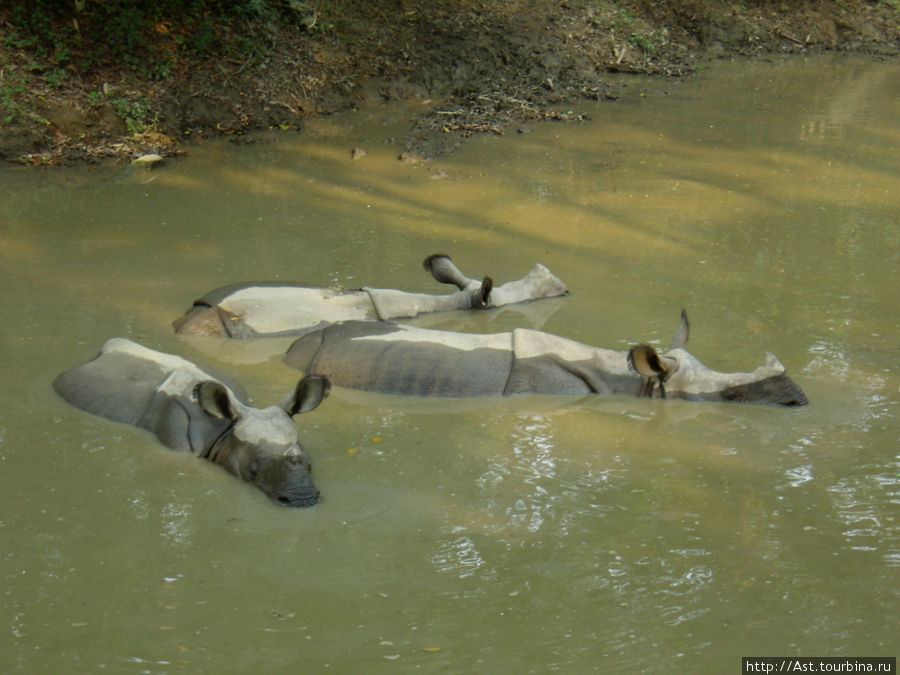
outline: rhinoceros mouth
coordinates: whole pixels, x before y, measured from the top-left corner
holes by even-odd
[[[781,374],[760,381],[728,388],[721,393],[721,400],[739,402],[750,402],[789,407],[799,407],[806,406],[809,402],[802,389],[785,374]]]
[[[297,494],[279,495],[275,497],[275,501],[281,505],[289,507],[302,508],[314,506],[321,501],[321,496],[318,490],[313,490]]]

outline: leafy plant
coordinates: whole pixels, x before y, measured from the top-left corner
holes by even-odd
[[[55,68],[46,72],[44,76],[47,83],[54,88],[60,88],[66,76],[66,71],[61,68]]]
[[[17,71],[5,72],[1,81],[0,79],[0,108],[4,113],[4,118],[6,123],[10,123],[21,113],[21,105],[17,99],[26,94],[26,89],[23,78]]]
[[[660,39],[656,32],[644,33],[635,31],[631,33],[628,39],[628,44],[641,50],[646,56],[653,56],[657,49]]]
[[[280,23],[304,18],[285,0],[74,0],[70,3],[59,0],[10,0],[9,22],[2,41],[11,49],[29,52],[39,59],[61,66],[72,64],[84,71],[103,64],[118,63],[147,78],[161,80],[170,77],[180,65],[197,57],[205,59],[226,48],[228,53],[245,61],[261,63],[272,50]],[[62,81],[59,72],[48,75],[54,83]],[[327,25],[323,22],[316,27],[320,30]]]
[[[117,98],[112,101],[114,109],[119,116],[125,122],[128,132],[133,135],[143,133],[152,129],[157,121],[157,114],[154,112],[150,103],[144,96],[133,100],[122,98]]]

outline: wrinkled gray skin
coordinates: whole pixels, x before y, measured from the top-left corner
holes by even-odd
[[[90,413],[150,430],[163,443],[173,449],[192,453],[219,465],[236,476],[256,486],[278,503],[298,507],[313,505],[319,501],[319,492],[313,484],[309,457],[298,442],[292,415],[315,409],[329,392],[329,381],[318,376],[305,377],[279,405],[258,409],[244,404],[245,397],[240,386],[179,357],[154,351],[122,338],[113,338],[106,343],[98,356],[61,374],[54,382],[55,390],[71,404]]]
[[[518,329],[510,333],[476,335],[370,322],[352,322],[325,328],[297,339],[284,357],[288,364],[310,374],[324,375],[335,385],[368,391],[402,395],[460,397],[527,394],[571,395],[596,394],[680,398],[699,401],[730,401],[792,406],[805,406],[808,400],[800,388],[786,375],[784,366],[770,353],[764,365],[749,373],[722,373],[711,370],[684,349],[690,331],[685,312],[673,343],[665,353],[659,354],[644,344],[626,352],[596,348],[539,331]]]
[[[477,280],[465,276],[447,255],[435,254],[425,259],[424,266],[437,281],[456,286],[459,290],[451,294],[435,295],[383,289],[340,290],[274,282],[262,282],[238,284],[214,290],[195,302],[191,310],[173,324],[177,333],[204,336],[216,335],[236,338],[264,336],[296,336],[333,323],[354,320],[387,321],[429,313],[471,309],[485,309],[567,294],[566,286],[544,266],[538,263],[525,278],[495,287],[490,276]]]

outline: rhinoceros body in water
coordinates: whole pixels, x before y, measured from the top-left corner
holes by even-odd
[[[800,388],[787,376],[784,366],[770,353],[763,365],[748,373],[723,373],[711,370],[684,349],[690,329],[684,311],[681,324],[670,348],[661,355],[645,344],[625,352],[593,347],[544,332],[520,329],[505,333],[477,335],[371,322],[354,322],[330,326],[301,337],[292,344],[285,358],[288,364],[310,374],[324,375],[335,385],[369,391],[401,395],[459,397],[526,394],[581,395],[590,393],[682,398],[692,400],[749,402],[791,406],[805,405],[808,400]]]
[[[220,465],[231,473],[261,489],[275,501],[290,506],[314,505],[319,499],[319,492],[313,484],[309,456],[297,441],[297,433],[291,416],[314,409],[328,393],[329,381],[318,376],[305,377],[279,405],[261,409],[248,406],[240,386],[183,358],[151,350],[121,337],[106,342],[97,358],[58,375],[54,383],[55,390],[71,404],[90,413],[150,430],[163,443],[173,449],[189,452]]]
[[[352,320],[390,320],[413,317],[422,314],[467,309],[485,309],[567,294],[566,286],[543,265],[538,263],[524,278],[495,287],[490,276],[477,280],[465,276],[445,254],[428,256],[423,266],[440,282],[455,285],[459,290],[451,294],[435,295],[387,289],[340,290],[274,282],[245,283],[220,288],[195,301],[193,308],[173,324],[177,333],[193,335],[216,335],[239,338],[243,337],[300,335],[325,325]]]

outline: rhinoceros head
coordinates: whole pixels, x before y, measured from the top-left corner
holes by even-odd
[[[299,443],[292,416],[296,414],[311,411],[327,396],[330,386],[327,379],[315,375],[301,379],[296,388],[278,405],[260,409],[247,406],[236,400],[224,386],[214,381],[204,382],[197,387],[196,395],[199,405],[207,414],[233,422],[215,442],[208,455],[209,460],[220,464],[230,472],[264,491],[273,500],[284,505],[297,507],[310,506],[319,501],[319,491],[312,482],[310,457]]]
[[[643,383],[640,395],[652,397],[656,394],[663,398],[667,396],[698,400],[757,403],[791,407],[807,405],[808,399],[800,387],[787,375],[785,367],[773,354],[769,353],[763,365],[748,373],[721,373],[707,367],[684,348],[689,338],[690,328],[686,313],[682,310],[680,325],[668,350],[661,355],[648,345],[639,345],[632,348],[627,355],[628,367],[641,375]]]

